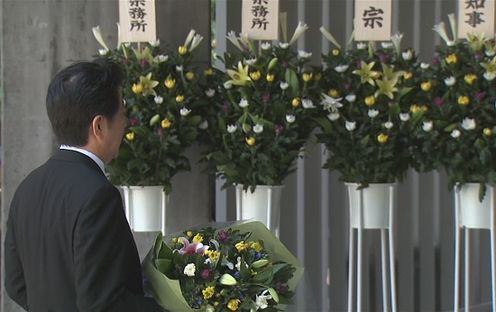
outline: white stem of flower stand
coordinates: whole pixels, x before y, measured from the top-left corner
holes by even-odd
[[[165,236],[166,232],[166,212],[167,196],[169,196],[164,193],[166,192],[162,192],[161,211],[161,230],[163,235]]]
[[[242,209],[241,204],[241,198],[243,190],[242,188],[237,191],[236,194],[236,220],[241,220],[241,213]],[[236,186],[236,188],[239,188],[239,186]]]
[[[362,246],[363,224],[363,192],[364,191],[360,190],[359,207],[358,212],[359,226],[357,230],[358,234],[358,239],[357,246],[358,250],[357,271],[357,311],[362,311],[362,293],[361,295],[362,289]]]
[[[491,195],[490,202],[491,211],[490,216],[491,226],[490,230],[491,250],[491,276],[492,298],[492,311],[494,312],[496,309],[496,264],[495,253],[496,249],[495,242],[496,244],[495,231],[495,221],[496,223],[495,216],[496,218],[495,211],[496,207],[495,206],[495,188],[491,186],[490,195]]]
[[[387,265],[386,244],[387,239],[386,234],[386,230],[384,229],[380,229],[381,235],[381,253],[382,275],[382,284],[383,290],[382,288],[383,298],[383,311],[385,312],[389,311],[389,304],[387,290],[388,290],[387,281]]]
[[[464,291],[465,295],[464,302],[465,311],[469,311],[470,297],[470,234],[469,230],[466,226],[464,229],[464,233],[465,237],[464,239],[465,243],[465,251],[464,260],[465,264]]]
[[[459,220],[460,208],[460,188],[457,186],[455,186],[455,257],[454,262],[455,260],[454,277],[455,275],[454,282],[454,312],[459,312],[459,298],[460,264],[460,232],[461,232]]]
[[[394,207],[395,192],[396,190],[394,186],[390,186],[389,189],[389,230],[388,228],[389,236],[389,253],[390,257],[389,261],[390,277],[391,297],[392,303],[392,312],[396,312],[397,310],[396,294],[395,261],[394,233],[394,211],[393,207]]]
[[[349,276],[348,281],[348,312],[352,312],[353,308],[353,293],[354,275],[355,265],[354,258],[355,260],[354,253],[354,248],[355,250],[354,241],[355,241],[354,236],[354,229],[350,221],[349,236],[349,265],[348,272]],[[351,208],[350,211],[350,220],[352,220],[351,212]]]

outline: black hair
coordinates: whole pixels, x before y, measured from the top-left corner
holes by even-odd
[[[112,120],[121,105],[119,94],[124,78],[124,71],[118,63],[107,59],[97,59],[92,62],[79,62],[71,65],[58,72],[52,80],[48,88],[46,102],[47,113],[54,132],[60,144],[64,144],[72,146],[83,146],[87,144],[89,127],[95,116],[102,115]]]

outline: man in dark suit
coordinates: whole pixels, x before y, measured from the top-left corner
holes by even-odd
[[[122,69],[115,63],[103,60],[98,61],[76,63],[64,69],[55,76],[48,89],[46,106],[50,121],[61,147],[47,162],[29,174],[19,186],[11,203],[5,242],[5,285],[8,295],[26,310],[63,312],[78,311],[161,311],[155,302],[143,295],[141,268],[135,242],[125,217],[120,193],[107,179],[104,173],[104,164],[109,162],[117,155],[127,122],[124,105],[121,94],[121,85],[124,77]]]

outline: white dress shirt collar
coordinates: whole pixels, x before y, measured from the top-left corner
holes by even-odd
[[[72,146],[66,145],[61,145],[60,148],[62,150],[69,150],[78,152],[83,154],[91,158],[100,168],[105,175],[105,166],[103,161],[97,156],[91,152],[87,150],[80,148]]]

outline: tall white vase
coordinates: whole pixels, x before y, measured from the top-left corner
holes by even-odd
[[[459,190],[455,190],[455,196],[459,191],[459,225],[469,228],[490,229],[491,211],[491,204],[490,202],[491,194],[487,191],[482,202],[479,201],[479,183],[467,183],[460,186]],[[491,186],[487,184],[487,190],[491,190]]]
[[[390,197],[396,185],[392,183],[371,183],[368,187],[358,190],[359,184],[355,183],[345,183],[348,189],[348,193],[349,197],[351,225],[355,228],[376,229],[389,228],[390,208]],[[362,203],[363,221],[363,226],[360,226],[359,209],[361,203]],[[360,193],[362,191],[363,201],[361,202]]]
[[[257,185],[255,191],[252,193],[248,188],[247,192],[243,190],[243,186],[238,185],[236,188],[236,220],[245,220],[250,219],[262,222],[276,237],[279,237],[280,223],[280,204],[281,194],[284,186],[277,186]]]
[[[162,186],[121,186],[123,193],[126,216],[132,230],[136,232],[146,232],[161,231],[165,235],[166,225],[166,207],[168,203],[168,197],[165,193]]]

